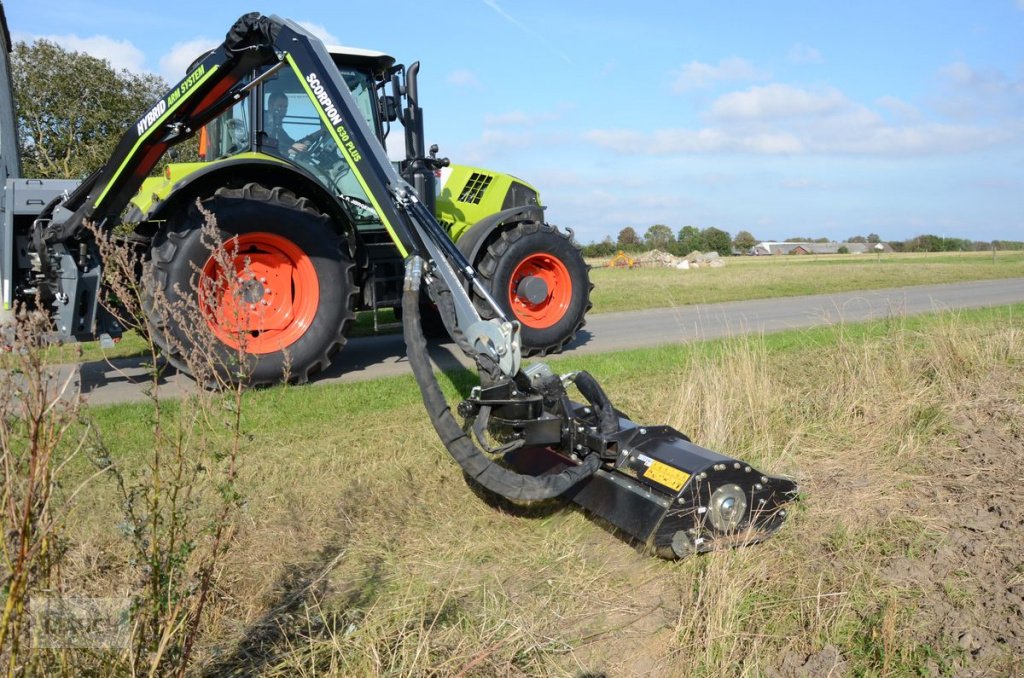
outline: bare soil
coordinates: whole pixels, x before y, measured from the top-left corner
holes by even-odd
[[[919,675],[994,676],[1016,676],[1024,674],[1024,493],[1024,409],[1019,398],[1007,397],[1007,389],[994,388],[992,396],[980,395],[958,413],[953,423],[954,451],[935,459],[899,505],[875,507],[880,512],[902,513],[922,520],[935,538],[933,544],[914,554],[893,558],[881,576],[916,598],[908,630],[914,642],[933,648],[959,648],[951,662],[948,656],[925,659],[916,669]],[[790,652],[770,675],[786,678],[849,675],[848,663],[842,650],[830,645],[810,654]]]
[[[939,547],[914,559],[899,559],[888,574],[895,579],[910,577],[925,594],[919,605],[917,625],[923,640],[945,645],[954,644],[963,650],[960,676],[1019,675],[1024,651],[1024,488],[1024,440],[1020,431],[1024,420],[1024,407],[1010,400],[981,398],[955,422],[958,439],[957,454],[935,460],[935,484],[925,485],[906,506],[907,510],[928,515],[942,535]]]

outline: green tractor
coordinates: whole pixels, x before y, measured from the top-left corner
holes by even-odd
[[[251,330],[244,349],[261,357],[254,381],[273,382],[286,369],[299,382],[326,365],[330,355],[340,347],[354,311],[391,309],[401,318],[403,258],[362,185],[333,144],[325,143],[325,129],[310,97],[309,86],[289,70],[250,80],[251,93],[201,129],[198,162],[170,163],[161,176],[147,178],[133,200],[126,221],[138,223],[137,234],[152,238],[152,265],[165,296],[172,301],[193,285],[192,271],[198,269],[211,279],[223,273],[200,241],[204,211],[214,214],[220,227],[237,235],[235,258],[249,262],[258,277],[246,293],[250,304],[220,298],[218,316],[207,318],[217,338],[236,349],[238,320]],[[348,48],[329,48],[330,56],[358,104],[359,110],[382,144],[399,122],[404,132],[405,159],[395,165],[483,279],[506,315],[520,322],[523,355],[543,355],[560,351],[585,322],[591,286],[587,266],[571,235],[545,222],[538,190],[518,178],[480,168],[456,165],[438,156],[436,145],[425,154],[423,113],[418,103],[418,62],[406,68],[384,53]],[[158,331],[153,334],[173,364],[185,367],[177,352],[187,350],[187,340],[161,341],[167,334],[156,312],[149,314]],[[316,258],[303,254],[338,246],[348,250],[350,262],[319,271]],[[444,328],[438,317],[443,301],[423,309],[425,327]],[[478,310],[486,319],[489,306],[477,299]]]

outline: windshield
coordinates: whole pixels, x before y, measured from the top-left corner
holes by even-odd
[[[376,218],[371,209],[367,215],[362,207],[369,202],[362,187],[353,175],[330,135],[326,133],[316,109],[295,73],[289,70],[283,70],[259,87],[250,99],[243,100],[222,114],[207,127],[206,159],[212,160],[235,155],[253,149],[288,160],[303,167],[340,196],[348,198],[347,202],[355,212],[356,222]],[[358,108],[370,127],[379,133],[380,128],[376,116],[376,94],[372,77],[366,72],[342,66],[339,70],[354,97]]]

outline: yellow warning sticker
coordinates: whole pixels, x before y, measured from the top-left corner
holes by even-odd
[[[653,461],[644,474],[644,477],[676,491],[680,491],[685,485],[690,478],[690,474],[658,461]]]

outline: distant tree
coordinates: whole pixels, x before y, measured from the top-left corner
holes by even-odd
[[[641,240],[635,230],[631,227],[627,226],[618,233],[617,243],[620,248],[634,247],[641,244]]]
[[[825,237],[815,239],[811,242],[818,243],[823,243],[823,244],[832,242],[829,238]]]
[[[793,237],[787,238],[784,242],[802,243],[807,243],[814,242],[814,238],[806,237],[800,236],[802,237]]]
[[[737,250],[746,253],[756,245],[757,241],[753,235],[749,232],[741,229],[736,235],[733,241],[733,244]]]
[[[611,236],[607,236],[599,243],[590,243],[582,247],[583,254],[587,257],[608,257],[616,254],[616,243],[612,241]]]
[[[840,254],[849,254],[849,249],[846,245],[842,245],[838,248],[837,253]]]
[[[860,235],[847,238],[846,242],[853,243],[864,243],[869,242],[868,239]]]
[[[873,244],[881,242],[880,236],[874,233],[870,233],[867,237],[867,242]]]
[[[942,239],[937,236],[930,234],[923,234],[907,240],[904,244],[904,251],[909,252],[934,252],[941,251],[942,247]]]
[[[701,231],[701,237],[706,247],[707,251],[716,251],[722,256],[730,256],[732,247],[732,240],[729,233],[715,227],[709,227]]]
[[[688,225],[681,228],[678,235],[677,246],[677,250],[681,255],[686,255],[694,251],[703,251],[707,248],[700,231],[696,226]]]
[[[645,245],[650,249],[656,249],[666,251],[675,244],[675,240],[673,232],[668,226],[661,224],[656,224],[649,227],[645,233],[644,238]]]
[[[15,42],[12,58],[12,78],[15,94],[23,170],[26,177],[41,178],[75,178],[83,176],[104,164],[122,134],[168,89],[166,83],[158,76],[137,74],[113,69],[108,62],[82,53],[66,51],[55,43],[41,39],[30,44]]]

